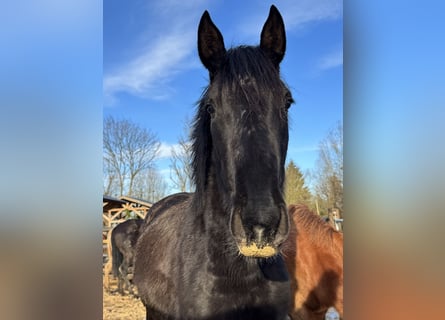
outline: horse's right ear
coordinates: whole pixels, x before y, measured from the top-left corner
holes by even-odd
[[[286,40],[285,29],[283,19],[280,13],[276,7],[273,4],[270,9],[269,15],[264,25],[261,34],[260,48],[267,54],[272,61],[276,67],[278,67],[284,56],[286,48]]]
[[[198,48],[199,56],[203,64],[209,71],[211,78],[213,75],[223,62],[225,55],[226,51],[222,34],[221,33],[212,21],[208,12],[206,10],[202,16],[199,24],[198,31]]]

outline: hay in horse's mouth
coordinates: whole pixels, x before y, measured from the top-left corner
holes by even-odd
[[[277,254],[277,250],[273,247],[269,245],[263,246],[265,247],[260,248],[254,243],[247,245],[247,244],[243,242],[238,246],[241,254],[248,257],[253,257],[264,258],[271,257]]]

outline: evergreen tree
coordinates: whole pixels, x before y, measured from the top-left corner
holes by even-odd
[[[305,204],[311,207],[311,200],[312,196],[308,188],[305,184],[304,176],[301,171],[299,167],[291,160],[286,167],[285,174],[285,199],[287,204]]]

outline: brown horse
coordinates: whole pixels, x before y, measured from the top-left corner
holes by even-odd
[[[283,255],[290,275],[293,300],[289,314],[293,320],[299,319],[303,320],[323,320],[327,309],[333,305],[343,319],[343,234],[338,232],[304,205],[289,205],[288,210],[290,221],[290,234],[283,246]]]

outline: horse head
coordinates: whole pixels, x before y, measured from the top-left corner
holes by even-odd
[[[293,101],[289,90],[280,77],[279,66],[284,56],[286,45],[286,40],[283,20],[277,9],[273,5],[262,29],[259,46],[242,46],[226,50],[222,34],[212,21],[207,11],[202,16],[198,30],[198,48],[200,59],[209,72],[210,84],[204,94],[199,106],[197,121],[194,131],[194,136],[204,133],[204,138],[194,140],[194,171],[197,191],[206,186],[210,175],[222,199],[224,210],[227,214],[230,231],[242,255],[253,257],[269,257],[278,254],[280,244],[287,238],[289,227],[289,220],[283,195],[284,169],[288,143],[288,110]],[[206,152],[209,155],[202,160],[199,155]]]

